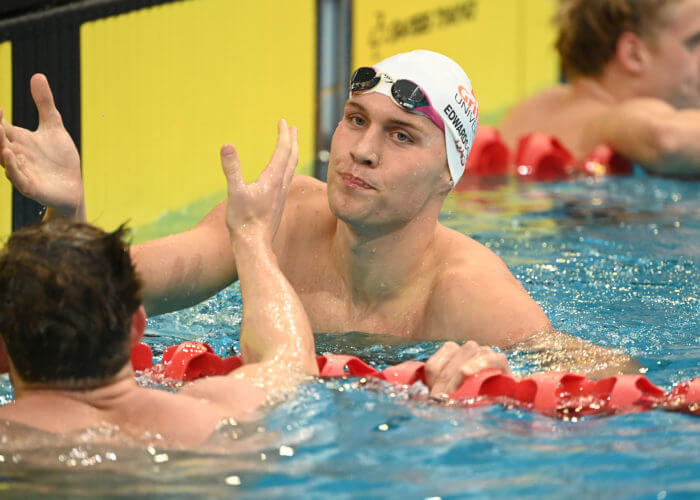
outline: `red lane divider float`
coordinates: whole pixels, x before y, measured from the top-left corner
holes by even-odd
[[[487,126],[480,126],[477,131],[471,152],[467,160],[467,173],[456,187],[457,191],[469,189],[473,182],[473,177],[494,177],[503,176],[512,171],[519,179],[545,182],[563,180],[577,176],[630,175],[634,170],[629,161],[617,153],[608,144],[601,144],[583,158],[578,159],[556,138],[548,134],[538,132],[529,134],[521,138],[514,154],[506,145],[497,129]]]
[[[567,418],[583,415],[600,415],[636,412],[657,408],[700,415],[700,377],[675,386],[668,394],[641,375],[619,375],[594,381],[577,374],[554,372],[539,373],[520,380],[504,374],[500,370],[488,369],[466,379],[449,398],[462,401],[465,406],[478,406],[499,403],[509,404],[552,416]],[[168,347],[164,353],[162,364],[154,365],[151,348],[144,344],[135,345],[130,354],[134,369],[165,379],[188,381],[211,375],[224,375],[243,365],[240,355],[221,359],[206,343],[188,342]],[[378,371],[357,357],[346,355],[325,355],[316,357],[321,377],[357,377],[376,378],[398,385],[410,385],[419,381],[425,383],[425,367],[423,362],[409,361]]]
[[[472,148],[467,159],[466,170],[466,175],[487,176],[507,175],[512,155],[509,148],[502,139],[498,130],[492,127],[484,126],[478,126]]]

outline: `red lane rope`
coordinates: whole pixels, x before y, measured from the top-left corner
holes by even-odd
[[[455,189],[459,191],[470,189],[474,178],[485,178],[507,175],[511,168],[519,179],[543,182],[562,180],[578,176],[629,175],[633,173],[633,168],[630,162],[616,152],[608,144],[601,144],[588,153],[584,158],[577,158],[555,137],[545,133],[535,132],[522,137],[519,141],[515,151],[511,151],[500,135],[497,129],[486,125],[478,127],[470,155],[467,160],[467,173]]]
[[[700,415],[700,378],[695,378],[677,385],[668,393],[640,375],[619,375],[594,381],[582,375],[558,372],[539,373],[520,380],[493,369],[488,369],[466,379],[449,398],[462,401],[466,407],[500,403],[509,404],[552,416],[567,418],[583,415],[604,415],[644,411],[656,408]],[[243,364],[240,355],[222,359],[205,343],[190,341],[168,347],[163,354],[163,364],[153,365],[152,348],[142,343],[133,347],[130,359],[135,370],[158,375],[167,379],[189,381],[208,376],[228,374]],[[316,357],[321,377],[357,377],[376,378],[398,385],[410,385],[420,381],[425,383],[425,367],[423,362],[409,361],[378,371],[355,356],[330,354]]]

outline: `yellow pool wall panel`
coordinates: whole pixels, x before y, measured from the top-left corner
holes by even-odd
[[[518,75],[517,81],[521,86],[518,93],[517,100],[521,99],[558,83],[560,79],[560,59],[555,47],[557,31],[553,23],[553,19],[557,10],[557,2],[548,0],[519,0],[521,13],[520,25],[522,45],[518,44],[523,62],[522,66],[522,75]]]
[[[481,123],[493,123],[499,120],[503,113],[523,97],[557,82],[559,74],[558,58],[553,46],[555,31],[551,21],[557,6],[557,0],[436,0],[429,2],[422,0],[405,0],[399,3],[388,0],[354,0],[353,5],[353,66],[370,65],[397,53],[418,49],[426,49],[443,53],[461,65],[469,76],[479,101]]]
[[[213,193],[224,193],[225,181],[220,167],[219,148],[228,141],[238,148],[245,180],[252,181],[266,165],[275,147],[278,119],[284,118],[299,128],[300,154],[298,173],[313,174],[316,97],[316,10],[314,1],[282,2],[275,0],[236,2],[225,0],[197,0],[171,3],[87,23],[81,27],[82,149],[88,219],[104,228],[113,228],[128,219],[133,227],[151,223],[161,215],[211,197]]]
[[[0,43],[0,106],[3,110],[5,120],[11,122],[12,116],[12,52],[11,41]],[[12,186],[5,176],[3,171],[0,175],[0,245],[4,244],[12,229]]]

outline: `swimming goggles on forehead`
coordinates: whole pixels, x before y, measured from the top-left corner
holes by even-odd
[[[350,89],[351,93],[367,91],[373,91],[380,90],[376,87],[389,86],[388,94],[394,102],[402,108],[408,111],[422,114],[429,118],[444,133],[444,123],[425,93],[417,83],[407,79],[401,79],[395,80],[389,75],[385,73],[378,73],[373,67],[360,67],[353,73],[350,83]]]

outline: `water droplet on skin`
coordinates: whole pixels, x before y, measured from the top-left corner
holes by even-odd
[[[228,485],[235,486],[239,486],[241,483],[239,476],[233,475],[234,476],[229,476],[225,479],[225,483]]]

